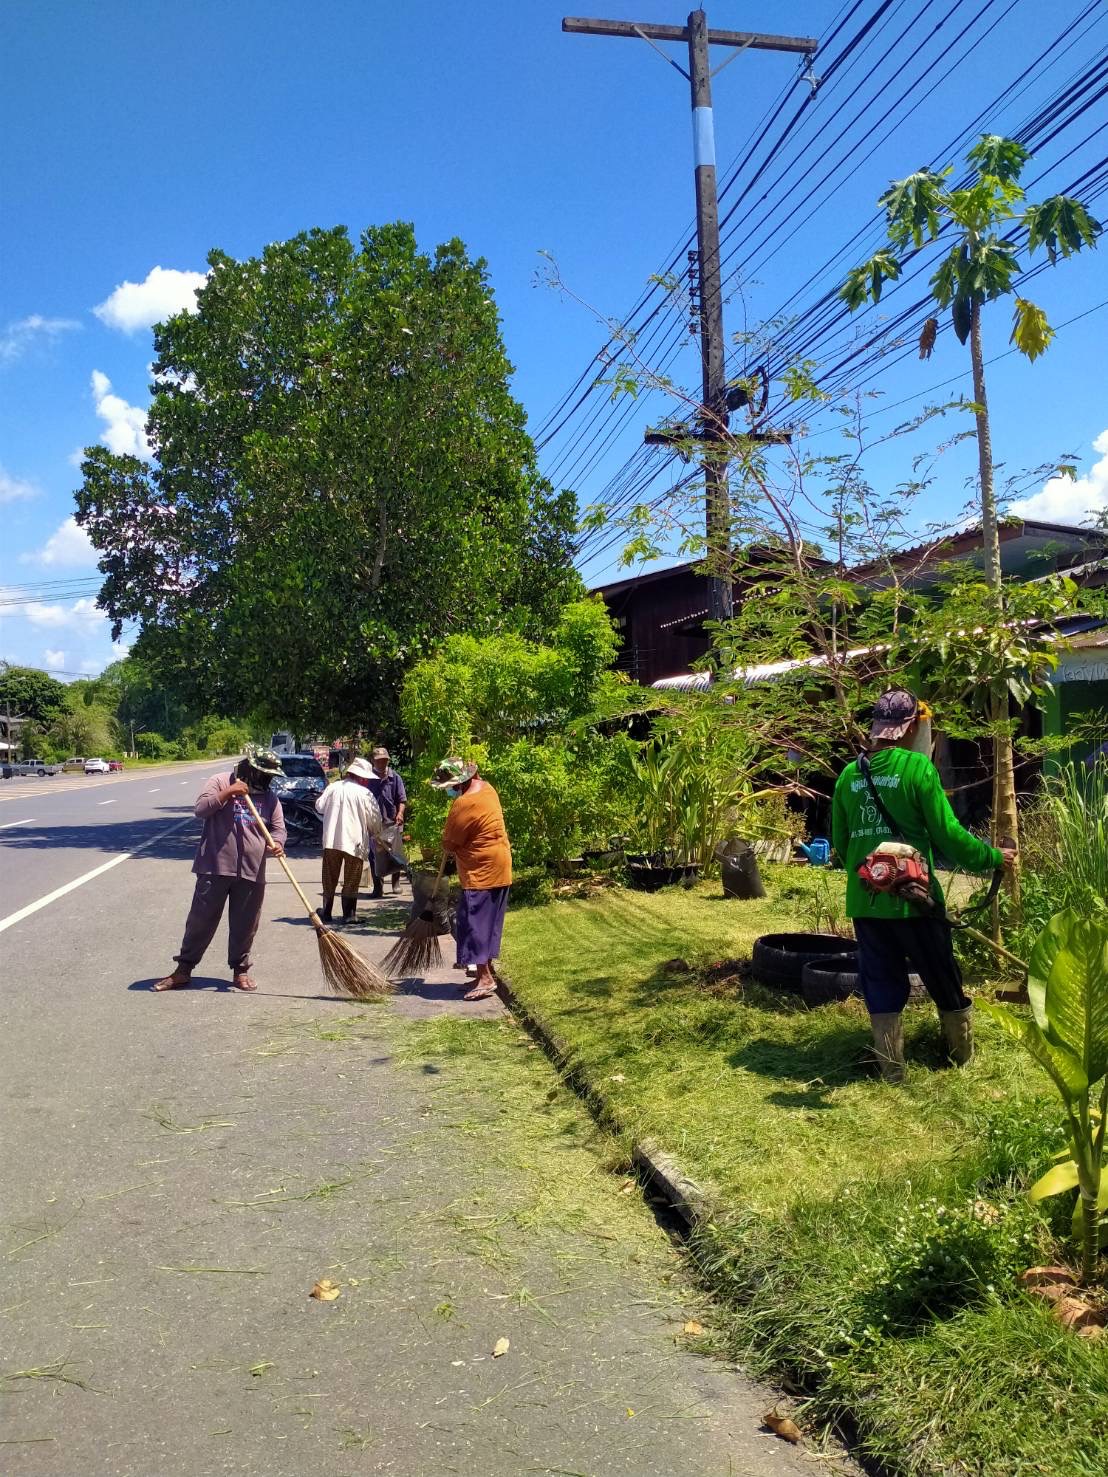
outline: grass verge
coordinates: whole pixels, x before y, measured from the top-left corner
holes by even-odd
[[[522,1002],[564,1049],[567,1060],[635,1139],[653,1138],[707,1189],[719,1213],[695,1234],[693,1250],[708,1281],[726,1306],[729,1349],[756,1371],[790,1382],[805,1394],[807,1421],[850,1425],[861,1449],[897,1473],[1092,1477],[1108,1470],[1108,1348],[1068,1334],[1017,1289],[1016,1275],[1029,1264],[1055,1256],[1067,1206],[1052,1201],[1053,1225],[1027,1203],[1022,1191],[1062,1141],[1043,1079],[986,1021],[978,1021],[980,1051],[964,1071],[944,1070],[933,1008],[911,1007],[906,1018],[909,1080],[902,1090],[879,1083],[866,1069],[867,1016],[856,1001],[812,1010],[751,984],[741,971],[715,968],[721,959],[745,959],[759,933],[808,926],[815,878],[771,868],[768,899],[751,904],[723,899],[716,884],[650,896],[625,891],[520,910],[510,915],[504,963]]]

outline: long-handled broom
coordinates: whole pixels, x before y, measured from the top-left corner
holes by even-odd
[[[430,968],[442,966],[444,962],[439,942],[440,926],[435,917],[435,904],[448,856],[443,852],[432,893],[425,907],[414,913],[397,943],[382,960],[382,966],[391,979],[424,975]]]
[[[358,999],[372,998],[391,991],[392,986],[386,975],[359,955],[353,948],[322,921],[294,876],[283,854],[277,858],[305,908],[316,934],[321,968],[325,979],[332,992]],[[274,846],[273,838],[250,797],[246,795],[244,799],[269,846]]]

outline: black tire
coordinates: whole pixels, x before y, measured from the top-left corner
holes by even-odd
[[[813,1008],[861,994],[856,953],[808,961],[802,969],[801,994],[806,1004]],[[929,998],[921,977],[912,972],[909,976],[911,1001],[919,1002]]]
[[[857,954],[843,954],[809,961],[802,967],[801,994],[806,1004],[812,1008],[847,999],[858,990]]]
[[[812,933],[782,933],[762,936],[755,941],[752,952],[752,969],[756,980],[765,985],[791,993],[800,994],[802,989],[802,974],[805,963],[843,955],[851,949],[851,942],[837,935]]]

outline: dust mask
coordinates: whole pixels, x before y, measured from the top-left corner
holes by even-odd
[[[924,703],[920,701],[915,733],[910,739],[906,739],[901,746],[912,752],[918,753],[931,759],[933,745],[932,722],[931,709]]]

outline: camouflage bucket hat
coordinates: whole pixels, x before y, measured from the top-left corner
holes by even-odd
[[[477,774],[477,764],[452,755],[443,760],[436,768],[428,782],[433,788],[446,789],[466,783]]]
[[[284,774],[277,755],[273,750],[249,744],[244,751],[244,760],[250,767],[259,773],[276,777]]]

